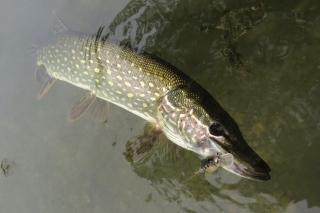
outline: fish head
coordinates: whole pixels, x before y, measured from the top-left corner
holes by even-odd
[[[271,171],[266,162],[257,154],[253,150],[246,142],[237,124],[231,117],[207,91],[197,84],[196,88],[188,86],[184,86],[171,90],[160,99],[158,100],[156,113],[158,124],[165,135],[172,141],[178,145],[194,152],[204,157],[206,157],[229,153],[233,155],[233,164],[225,169],[235,174],[246,178],[263,181],[270,180],[269,172]]]

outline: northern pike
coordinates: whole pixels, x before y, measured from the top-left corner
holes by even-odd
[[[89,92],[75,104],[69,115],[69,122],[81,117],[92,104],[97,110],[99,119],[104,120],[107,113],[108,101],[139,116],[147,121],[153,128],[138,138],[132,149],[133,157],[140,157],[151,148],[161,132],[174,143],[203,157],[215,156],[230,153],[234,158],[233,164],[225,169],[233,173],[246,178],[263,181],[270,180],[270,169],[266,162],[255,153],[245,141],[237,124],[232,118],[220,105],[207,90],[173,65],[153,55],[143,51],[139,51],[108,38],[101,36],[103,27],[94,35],[78,32],[67,28],[61,20],[57,18],[53,39],[37,48],[36,52],[37,58],[36,81],[42,84],[42,89],[37,98],[41,98],[57,79],[62,80]],[[138,145],[144,145],[142,149],[137,149]]]

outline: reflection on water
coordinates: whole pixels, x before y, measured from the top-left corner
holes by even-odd
[[[106,33],[112,38],[129,41],[132,46],[153,53],[178,67],[203,85],[237,121],[248,143],[269,163],[272,170],[272,180],[266,183],[246,180],[220,169],[215,174],[200,174],[185,182],[199,167],[199,160],[196,155],[178,147],[162,138],[145,158],[137,163],[128,164],[121,154],[125,149],[125,141],[134,136],[143,128],[143,122],[138,118],[112,106],[107,124],[97,124],[88,116],[72,124],[66,122],[66,113],[80,91],[64,84],[59,84],[40,102],[35,102],[36,92],[31,72],[34,61],[25,62],[26,53],[20,50],[35,41],[31,39],[43,29],[51,33],[53,26],[47,26],[41,21],[29,25],[42,17],[31,7],[22,7],[27,15],[14,17],[16,22],[9,24],[2,6],[0,10],[2,35],[1,44],[7,51],[1,51],[0,63],[2,67],[1,78],[1,95],[4,104],[1,108],[1,158],[15,159],[19,166],[11,177],[0,177],[1,196],[0,205],[7,212],[17,212],[26,208],[32,212],[89,212],[135,212],[139,211],[168,212],[319,212],[319,181],[320,169],[317,162],[320,134],[320,89],[318,85],[320,77],[319,50],[319,16],[320,4],[315,1],[269,1],[266,9],[267,17],[240,37],[238,43],[242,58],[252,70],[245,78],[229,72],[219,50],[224,47],[223,32],[213,29],[203,32],[199,30],[203,23],[218,23],[226,10],[235,10],[250,6],[247,1],[222,0],[197,2],[193,1],[144,1],[129,2],[114,19]],[[35,9],[52,13],[40,1],[32,3]],[[103,8],[106,2],[95,1],[90,7]],[[6,4],[6,9],[11,12],[17,8]],[[21,39],[25,32],[33,33]],[[21,5],[21,1],[15,0],[15,5]],[[85,25],[85,21],[78,17],[80,23]],[[13,25],[17,31],[10,34]],[[76,9],[86,11],[85,6]],[[24,26],[29,26],[32,30],[25,30]],[[14,200],[17,205],[8,204]]]

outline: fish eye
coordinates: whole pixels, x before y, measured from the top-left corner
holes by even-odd
[[[215,122],[211,124],[209,128],[210,134],[214,135],[215,136],[220,136],[224,135],[224,129],[220,123]]]

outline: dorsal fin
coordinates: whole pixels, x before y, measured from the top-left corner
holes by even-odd
[[[54,35],[55,36],[60,33],[63,32],[69,31],[70,30],[64,23],[56,14],[54,10],[52,9],[54,16],[55,14],[56,20],[53,33]]]

